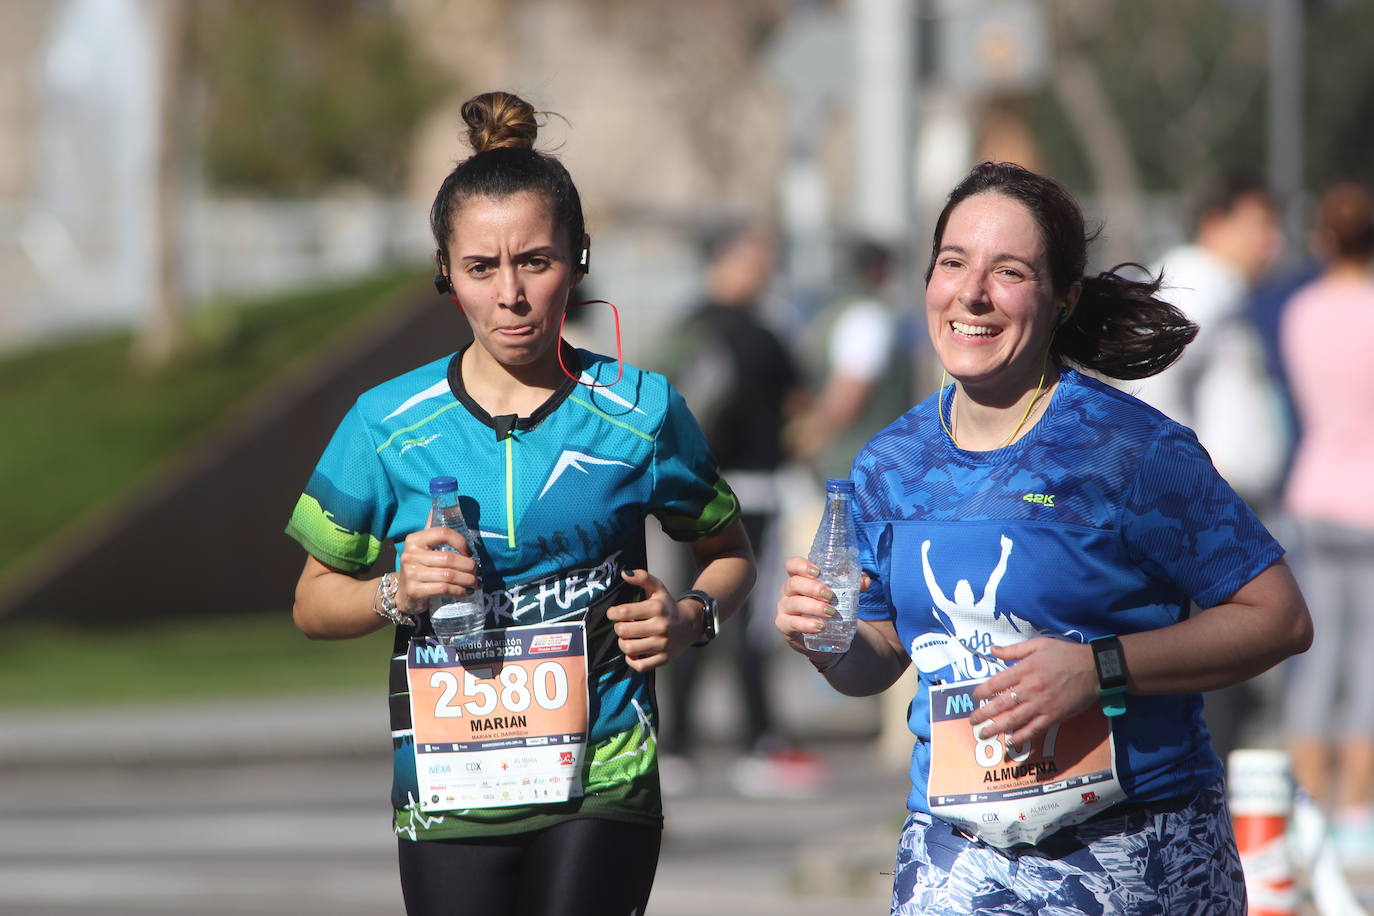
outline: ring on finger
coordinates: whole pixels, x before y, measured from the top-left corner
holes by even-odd
[[[1021,701],[1019,696],[1014,689],[1008,687],[1007,693],[1011,698],[1013,705],[1018,705]]]

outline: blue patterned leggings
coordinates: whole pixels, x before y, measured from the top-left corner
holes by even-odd
[[[1003,850],[966,838],[945,822],[923,813],[911,813],[906,822],[897,853],[892,910],[894,916],[1185,916],[1244,916],[1247,910],[1244,880],[1222,784],[1218,783],[1191,796],[1168,802],[1127,805],[1057,832],[1036,845]]]

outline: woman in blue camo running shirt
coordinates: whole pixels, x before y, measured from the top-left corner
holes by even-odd
[[[914,735],[907,821],[898,848],[893,914],[1244,914],[1246,894],[1217,760],[1201,717],[1201,694],[1252,677],[1311,644],[1311,621],[1279,546],[1215,470],[1191,431],[1122,391],[1082,372],[1126,380],[1148,377],[1174,361],[1197,330],[1156,294],[1162,280],[1133,281],[1113,271],[1084,277],[1088,240],[1080,208],[1058,183],[1014,165],[983,163],[954,189],[936,225],[924,309],[933,350],[951,381],[872,438],[852,463],[867,589],[860,598],[860,627],[848,652],[829,654],[805,650],[802,635],[820,630],[831,596],[803,557],[790,559],[775,622],[791,647],[809,658],[838,692],[859,697],[885,691],[913,662],[918,675],[908,723]]]

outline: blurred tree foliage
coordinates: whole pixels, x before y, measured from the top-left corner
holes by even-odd
[[[1088,57],[1127,138],[1143,190],[1195,190],[1222,174],[1244,173],[1263,178],[1265,169],[1268,39],[1264,3],[1235,0],[1153,0],[1149,4],[1124,0],[1046,0],[1057,54],[1078,53]],[[1374,2],[1307,2],[1304,73],[1306,172],[1308,187],[1318,187],[1341,176],[1374,181],[1374,119],[1374,60],[1368,39],[1374,34]],[[1082,139],[1069,125],[1061,96],[1047,86],[1032,102],[1030,112],[1051,171],[1076,187],[1093,187]]]
[[[1059,51],[1071,49],[1090,60],[1126,136],[1143,189],[1164,190],[1197,188],[1239,165],[1262,173],[1264,162],[1253,153],[1264,148],[1264,96],[1267,47],[1263,13],[1243,10],[1219,1],[1163,0],[1148,4],[1125,2],[1088,3],[1083,0],[1055,0],[1047,5]],[[1078,187],[1093,186],[1078,146],[1082,141],[1065,128],[1045,130],[1046,153],[1059,173]],[[1037,113],[1047,126],[1065,124],[1062,96],[1046,91],[1040,95]]]
[[[1306,140],[1309,187],[1319,189],[1337,180],[1358,179],[1374,186],[1374,91],[1374,55],[1371,43],[1374,38],[1374,4],[1366,0],[1343,2],[1328,0],[1309,13],[1306,46],[1308,81],[1304,91],[1307,105]]]
[[[203,143],[207,182],[219,189],[287,195],[311,194],[340,181],[358,181],[386,192],[402,187],[413,131],[444,89],[438,77],[414,51],[390,3],[373,0],[294,0],[285,4],[263,0],[212,0],[196,4],[189,59],[193,76],[202,85]]]

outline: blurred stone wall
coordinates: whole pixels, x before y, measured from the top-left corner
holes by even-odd
[[[0,301],[0,348],[20,331],[14,326],[12,303],[30,296],[38,283],[32,263],[20,247],[23,220],[33,179],[33,132],[36,121],[35,99],[31,89],[31,74],[38,65],[40,47],[53,7],[46,0],[5,0],[0,6],[0,281],[4,284],[5,296]]]
[[[411,170],[411,197],[424,208],[453,163],[470,154],[458,110],[463,100],[483,90],[504,89],[516,92],[542,110],[556,112],[540,130],[539,148],[560,155],[578,184],[593,241],[589,292],[621,306],[626,359],[643,361],[701,287],[698,239],[708,224],[739,215],[776,214],[779,176],[785,141],[785,101],[768,82],[762,51],[790,4],[784,0],[396,0],[429,60],[452,80],[453,92],[421,129]],[[613,328],[610,313],[590,309],[584,332],[587,345],[611,353]]]

